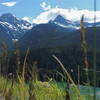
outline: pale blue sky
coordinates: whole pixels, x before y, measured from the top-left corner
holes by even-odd
[[[53,7],[57,6],[61,8],[75,8],[75,7],[79,9],[86,9],[93,10],[93,0],[0,0],[0,14],[10,12],[14,14],[19,17],[30,16],[35,17],[40,14],[40,13],[44,11],[40,5],[41,4],[43,3],[41,2],[46,2],[47,4],[51,6],[51,8],[55,8]],[[16,4],[14,6],[10,7],[3,5],[5,4],[2,4],[6,2],[16,2]],[[100,1],[100,0],[97,0],[98,7],[97,7],[99,11],[100,9],[100,5],[99,7]]]
[[[37,18],[37,22],[38,20],[40,21],[42,16],[38,18],[37,17],[38,15],[39,17],[42,13],[50,10],[57,7],[58,8],[68,9],[75,8],[73,9],[77,8],[78,10],[82,10],[86,9],[92,11],[93,11],[93,4],[94,0],[0,0],[0,15],[4,13],[11,13],[20,18],[26,17],[24,18],[27,19],[32,17],[32,19]],[[97,10],[100,11],[100,8],[99,3],[100,5],[100,0],[97,0]],[[51,14],[53,13],[51,12],[49,12],[50,14],[47,14],[45,12],[43,16],[45,16],[45,13],[47,16],[47,17]],[[43,21],[45,20],[45,23],[48,18],[45,19],[43,19]],[[99,16],[100,14],[100,13],[99,11]],[[54,9],[53,12],[54,14]],[[31,20],[30,18],[29,20]],[[26,18],[27,17],[29,18]]]

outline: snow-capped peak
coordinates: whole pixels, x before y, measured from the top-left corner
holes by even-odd
[[[62,27],[72,29],[80,29],[78,28],[80,27],[75,25],[77,24],[65,18],[63,17],[65,16],[59,15],[53,20],[54,23]]]
[[[16,39],[14,38],[19,39],[23,34],[24,36],[25,32],[33,27],[33,25],[28,22],[16,17],[10,13],[5,13],[7,14],[2,14],[0,17],[0,23],[4,30],[7,31],[8,34],[11,34],[12,39]]]
[[[72,29],[79,29],[80,27],[80,21],[71,21],[67,19],[62,15],[58,15],[53,21],[54,23],[62,27]],[[93,27],[94,23],[91,23],[87,21],[85,21],[84,24],[85,27]],[[96,26],[100,26],[100,22],[95,23],[98,25]]]

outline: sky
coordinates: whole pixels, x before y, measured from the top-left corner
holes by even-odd
[[[86,18],[87,20],[90,14],[92,17],[93,13],[93,1],[95,0],[0,0],[0,15],[4,13],[11,13],[16,16],[20,18],[24,18],[22,19],[32,22],[39,23],[43,22],[45,23],[49,20],[56,17],[59,14],[61,14],[67,18],[69,18],[69,20],[76,20],[79,15],[79,17],[81,16],[80,13],[85,13],[88,17]],[[97,14],[99,18],[100,8],[99,3],[100,5],[100,0],[97,0],[97,9],[98,11]],[[76,18],[73,17],[77,16],[76,17]]]

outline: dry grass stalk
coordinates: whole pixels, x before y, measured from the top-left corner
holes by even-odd
[[[37,66],[37,62],[34,62],[32,68],[31,72],[29,73],[32,75],[31,78],[29,85],[29,100],[36,100],[35,93],[34,91],[35,89],[34,83],[35,84],[37,80],[37,72],[38,74]]]
[[[88,54],[87,48],[87,44],[85,34],[84,20],[84,14],[81,19],[81,36],[80,34],[81,40],[81,49],[83,58],[83,62],[85,69],[84,67],[85,70],[86,78],[87,92],[88,96],[88,100],[89,100],[89,96],[90,92],[89,94],[90,90],[89,88],[90,84],[89,75],[88,71],[89,67],[88,61],[88,57],[87,52]]]
[[[17,72],[19,75],[21,71],[20,64],[21,64],[20,59],[20,52],[18,44],[18,42],[15,42],[15,48],[16,46],[15,50],[16,60],[17,68]]]
[[[81,19],[81,36],[80,34],[81,40],[81,49],[83,56],[84,65],[86,70],[88,71],[88,67],[89,67],[88,63],[87,52],[87,43],[85,37],[85,33],[84,20],[84,14]]]
[[[2,44],[2,49],[3,53],[2,51],[1,62],[1,73],[5,75],[6,77],[8,70],[9,65],[8,67],[9,64],[8,53],[7,46],[4,41]]]
[[[54,55],[52,55],[55,60],[59,63],[65,73],[66,73],[67,77],[71,84],[73,84],[73,86],[75,89],[79,97],[79,100],[83,100],[83,97],[82,97],[80,92],[79,89],[78,89],[70,75],[64,66],[58,58]]]

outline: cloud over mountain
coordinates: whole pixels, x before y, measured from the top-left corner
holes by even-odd
[[[93,22],[94,16],[94,11],[90,11],[86,9],[80,10],[76,8],[72,9],[74,8],[70,9],[66,9],[55,7],[56,8],[51,8],[50,10],[42,12],[41,14],[40,12],[40,15],[36,17],[33,21],[33,22],[38,24],[42,23],[46,23],[51,20],[55,19],[58,15],[61,15],[65,18],[72,21],[80,21],[82,15],[84,14],[85,18],[85,21],[90,22],[90,23]],[[100,21],[100,11],[98,11],[96,12],[97,20],[98,21]]]

